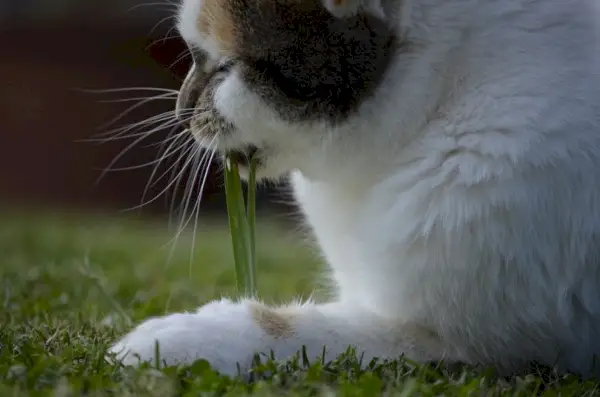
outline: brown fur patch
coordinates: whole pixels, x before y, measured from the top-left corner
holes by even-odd
[[[236,41],[236,29],[231,12],[229,12],[229,5],[227,0],[205,0],[197,21],[198,29],[200,33],[214,40],[221,52],[221,56],[230,56],[234,54]]]
[[[293,325],[291,323],[292,314],[284,313],[268,307],[259,303],[256,303],[251,306],[251,315],[258,325],[269,335],[275,338],[284,338],[293,335],[294,331]]]

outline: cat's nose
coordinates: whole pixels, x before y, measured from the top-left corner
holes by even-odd
[[[200,90],[197,83],[197,78],[196,67],[194,64],[188,73],[179,91],[176,104],[175,115],[178,120],[182,123],[185,128],[188,128],[198,99],[200,95]]]

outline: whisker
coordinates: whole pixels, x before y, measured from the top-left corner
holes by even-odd
[[[184,143],[178,147],[168,154],[165,154],[164,157],[160,157],[145,163],[134,165],[116,168],[112,168],[108,169],[108,172],[126,171],[130,171],[144,168],[153,165],[158,164],[162,161],[176,153],[176,151],[182,148],[186,144]],[[181,137],[180,133],[175,136],[165,139],[165,141],[169,141],[169,140],[173,141],[169,146],[169,147]]]
[[[162,113],[151,116],[138,122],[133,123],[129,124],[116,128],[112,129],[96,135],[96,136],[100,136],[109,135],[125,129],[129,129],[135,126],[142,126],[147,123],[159,121],[167,117],[171,117],[175,119],[177,115],[178,111],[174,109]],[[188,116],[193,114],[197,110],[193,108],[183,109],[179,110],[180,116]],[[203,116],[206,112],[198,113],[198,116]]]
[[[215,141],[216,137],[212,137],[214,138],[209,142],[208,148],[204,149],[202,155],[202,156],[199,161],[199,171],[202,171],[202,167],[210,165],[207,162],[213,152],[211,148],[214,141]],[[200,190],[197,191],[197,197],[201,196],[204,184],[202,183],[200,186]],[[196,183],[197,179],[198,181],[197,176],[195,176],[194,181],[195,185]],[[204,175],[201,179],[204,181],[205,177]],[[191,215],[190,218],[191,220]],[[189,219],[188,222],[189,224]]]
[[[153,41],[145,47],[145,51],[149,49],[153,46],[157,44],[164,44],[166,41],[176,39],[180,39],[182,38],[178,35],[170,35],[177,27],[178,26],[173,26],[164,34],[166,35],[162,38],[158,38]]]
[[[188,145],[188,148],[183,150],[178,160],[169,166],[159,177],[154,180],[154,175],[158,169],[158,167],[155,167],[146,187],[144,190],[144,197],[148,189],[154,186],[163,178],[172,171],[177,169],[179,165],[180,159],[186,158],[185,156],[193,151],[194,147],[193,142],[194,138],[187,136],[185,141],[180,146],[177,150],[179,150],[184,147]],[[168,186],[175,182],[171,177]],[[183,171],[184,170],[187,165],[187,161],[184,165]]]
[[[192,169],[188,176],[188,180],[186,185],[185,185],[182,204],[183,208],[180,212],[180,225],[178,230],[168,244],[173,244],[172,248],[173,250],[181,234],[184,230],[187,225],[187,222],[184,222],[188,209],[190,201],[191,196],[193,191],[193,183],[198,172],[198,164],[201,157],[197,156],[201,153],[201,148],[197,147],[190,158],[193,159],[193,163],[191,165]],[[190,163],[186,163],[186,165],[190,165]]]
[[[175,183],[174,189],[172,189],[173,194],[169,208],[169,225],[173,224],[172,223],[172,217],[175,213],[174,207],[177,200],[177,197],[181,183],[183,179],[184,173],[182,172],[177,173],[175,168],[173,168],[170,173],[169,179]],[[189,157],[185,162],[185,166],[181,167],[183,172],[186,170],[189,164],[189,158],[195,156],[201,149],[204,142],[206,138],[203,138],[199,144],[191,146],[192,148],[197,150],[191,151],[190,150]],[[183,156],[179,158],[174,165],[178,167],[183,160]]]
[[[111,140],[109,139],[121,138],[126,133],[137,129],[150,127],[155,124],[167,121],[167,123],[180,124],[187,122],[193,117],[192,111],[188,112],[181,111],[181,116],[189,116],[182,119],[175,118],[175,111],[170,111],[154,116],[150,117],[141,121],[130,124],[94,135],[95,139],[99,140],[104,139]],[[168,126],[163,125],[162,128],[167,128]],[[136,135],[135,131],[132,135]]]
[[[168,39],[179,38],[179,36],[173,36],[169,37],[169,34],[177,28],[177,27],[175,24],[169,28],[166,33],[164,38],[162,39],[161,44],[164,44]]]
[[[133,139],[139,137],[148,137],[166,129],[171,128],[175,128],[179,127],[179,121],[168,119],[165,121],[163,120],[161,124],[149,130],[145,130],[137,132],[127,133],[129,131],[124,131],[111,137],[101,138],[91,138],[86,141],[88,142],[94,142],[100,144],[104,144],[112,141],[116,141],[129,139]]]
[[[205,158],[208,151],[206,149],[203,154],[201,158],[196,158],[194,165],[196,170],[190,174],[188,179],[188,183],[185,187],[183,195],[183,208],[184,209],[180,210],[181,218],[179,229],[178,231],[172,240],[176,240],[185,228],[189,222],[189,218],[184,224],[183,220],[187,213],[189,205],[190,198],[193,191],[194,184],[190,182],[194,182],[197,178],[198,172],[197,166],[202,164],[202,163]],[[215,134],[207,146],[209,149],[213,144],[217,138],[217,134]],[[200,150],[193,155],[197,156],[204,151]]]
[[[170,15],[168,16],[167,16],[158,21],[151,29],[148,34],[149,37],[162,23],[163,23],[170,20],[175,19],[178,17],[175,15]],[[166,10],[170,10],[168,11],[175,10],[172,8],[166,8]],[[170,27],[169,32],[171,29]]]
[[[159,146],[159,147],[161,151],[163,150],[166,143],[170,140],[174,139],[179,139],[181,135],[184,135],[191,139],[189,140],[193,142],[193,136],[190,129],[188,128],[187,128],[177,133],[175,137],[171,136],[172,132],[170,132],[168,137],[161,141],[157,142],[144,146],[146,148]],[[177,131],[178,126],[176,126],[172,128]],[[159,150],[159,154],[160,156],[160,152]]]
[[[208,153],[211,153],[210,157],[211,161],[215,152],[213,148],[212,150],[206,150],[203,154],[199,161],[197,156],[199,152],[195,153],[196,160],[194,163],[194,171],[190,173],[187,186],[186,186],[183,199],[184,207],[180,214],[180,224],[177,232],[167,245],[171,244],[171,248],[169,256],[169,261],[177,244],[179,238],[188,225],[194,214],[194,212],[190,213],[190,216],[185,220],[193,191],[194,184],[192,182],[198,179],[198,177]],[[215,135],[206,147],[211,148],[218,135]],[[200,205],[201,196],[198,196],[197,200],[193,207],[194,209]],[[195,237],[195,230],[193,230],[193,234]]]
[[[156,2],[152,2],[150,3],[143,3],[135,5],[126,10],[127,13],[134,11],[140,8],[149,7],[155,7],[156,9],[163,10],[174,11],[178,9],[177,5],[173,4],[164,3]]]
[[[143,141],[145,139],[152,135],[160,129],[156,129],[149,132],[139,137],[121,151],[109,164],[107,168],[105,168],[99,177],[96,181],[94,185],[97,185],[100,181],[113,167],[124,155],[136,145]]]
[[[99,129],[105,129],[114,124],[133,111],[150,102],[158,99],[162,99],[169,95],[172,95],[172,93],[166,93],[168,94],[159,95],[142,100],[126,109],[120,113],[114,118],[108,122],[99,127]],[[174,114],[175,110],[172,110],[173,114]]]
[[[178,35],[170,35],[177,27],[176,25],[172,25],[167,31],[164,36],[165,37],[158,38],[149,43],[149,44],[143,49],[148,50],[154,46],[155,45],[159,44],[163,45],[166,41],[176,39],[180,39],[182,38]]]
[[[142,128],[152,126],[153,124],[160,123],[167,121],[178,121],[175,111],[169,111],[156,115],[152,116],[137,122],[132,123],[110,130],[106,131],[104,134],[108,135],[113,133],[126,132],[138,128]]]
[[[182,234],[193,220],[192,242],[189,271],[191,275],[202,197],[209,176],[212,163],[217,152],[215,144],[218,134],[213,135],[207,145],[204,141],[196,143],[194,136],[189,130],[177,130],[181,125],[196,116],[201,117],[197,109],[175,109],[164,112],[133,123],[104,131],[87,141],[103,142],[127,139],[134,139],[117,154],[96,180],[96,186],[109,171],[129,171],[151,166],[152,170],[142,193],[140,204],[123,210],[130,211],[142,208],[171,193],[170,214],[178,213],[179,224],[176,232],[167,245],[171,245],[171,256]],[[83,89],[79,91],[95,94],[134,94],[130,97],[101,99],[99,103],[132,103],[129,107],[99,128],[106,130],[140,107],[153,101],[174,101],[179,94],[178,90],[153,87],[122,87],[107,89]],[[114,167],[130,150],[158,132],[170,128],[166,138],[158,142],[149,143],[148,146],[161,145],[156,159],[139,164]],[[171,7],[175,9],[179,5],[154,2],[133,6],[130,10],[145,6]],[[189,56],[190,50],[186,49],[176,57],[169,69]],[[149,190],[165,178],[169,181],[148,199]],[[161,24],[176,17],[167,15],[154,25],[151,32],[158,28]],[[174,26],[167,31],[162,41],[168,40]],[[185,183],[181,192],[179,186]],[[151,94],[146,97],[145,92]]]
[[[102,144],[114,141],[126,140],[135,138],[144,135],[148,135],[149,131],[144,130],[144,131],[133,132],[128,134],[124,131],[118,134],[104,138],[100,137],[101,138],[87,138],[76,141],[78,142],[85,142]],[[168,126],[170,125],[165,125],[160,129],[165,129],[171,127],[179,127],[176,125]],[[146,147],[150,147],[156,145],[157,143],[145,146]],[[157,131],[152,131],[153,134]]]
[[[182,51],[177,57],[168,67],[168,69],[171,69],[172,68],[187,57],[187,56],[191,55],[191,53],[189,49],[186,49]]]
[[[192,240],[190,256],[190,260],[188,272],[188,277],[191,278],[192,276],[192,270],[193,260],[195,252],[196,236],[198,228],[198,220],[200,212],[200,205],[202,200],[202,196],[207,178],[210,173],[211,166],[216,150],[212,150],[210,155],[207,160],[204,169],[201,183],[198,192],[195,205],[195,213],[194,226],[192,230]]]
[[[186,133],[185,135],[180,135],[178,139],[182,136],[186,138],[179,148],[174,150],[179,150],[189,144],[189,149],[184,149],[182,153],[175,162],[162,173],[157,179],[153,181],[155,173],[158,171],[158,166],[154,168],[152,173],[144,190],[142,198],[143,199],[148,189],[152,187],[159,181],[168,173],[175,169],[179,166],[179,162],[194,150],[195,146],[192,145],[194,139],[191,135]],[[172,177],[168,184],[166,189],[159,193],[161,196],[175,181]],[[187,160],[180,172],[184,172],[187,166],[188,162]]]
[[[136,101],[145,100],[168,100],[172,101],[177,99],[177,93],[171,93],[159,96],[147,97],[138,97],[124,98],[108,100],[100,100],[96,102],[100,103],[119,103]]]
[[[154,202],[160,198],[165,193],[170,189],[175,181],[173,180],[166,185],[160,192],[154,195],[151,199],[144,201],[140,204],[126,209],[125,211],[130,211],[142,208]],[[162,177],[169,171],[165,171],[164,173],[151,184],[147,183],[146,187],[144,190],[142,200],[144,200],[144,196],[147,194],[147,190],[152,186],[162,179]],[[190,149],[185,150],[182,156],[189,154],[193,149],[193,147],[188,148]],[[195,156],[188,156],[190,162]],[[185,172],[185,168],[181,168],[180,173]],[[190,164],[187,161],[184,167],[186,167]],[[148,182],[152,181],[153,177],[150,177]],[[173,164],[169,169],[173,168],[174,166]],[[155,169],[159,169],[156,166]]]
[[[126,87],[106,89],[86,89],[78,88],[73,90],[82,92],[94,94],[115,93],[138,91],[162,92],[165,93],[178,93],[178,90],[158,87],[132,86],[134,87]]]
[[[173,194],[170,199],[169,212],[169,228],[171,228],[173,221],[173,217],[175,213],[175,205],[177,201],[177,198],[181,183],[183,179],[183,173],[178,173],[180,174],[175,175],[176,169],[171,170],[169,178],[175,182],[175,186],[172,190]],[[206,139],[206,138],[202,138],[202,140],[197,144],[192,147],[200,149]],[[177,167],[183,158],[179,158],[175,164]],[[169,197],[166,197],[167,201],[169,201]]]

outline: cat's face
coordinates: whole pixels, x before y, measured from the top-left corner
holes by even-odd
[[[194,64],[182,86],[177,105],[180,118],[189,120],[191,131],[201,145],[216,147],[219,152],[234,151],[242,158],[246,155],[258,156],[258,177],[276,177],[300,166],[305,152],[313,150],[353,116],[379,85],[390,61],[390,53],[397,40],[378,14],[377,9],[364,11],[365,7],[342,0],[263,0],[183,0],[179,13],[178,29],[194,55]]]

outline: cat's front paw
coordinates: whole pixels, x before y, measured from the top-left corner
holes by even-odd
[[[151,318],[142,323],[110,348],[109,353],[114,353],[119,361],[126,365],[137,365],[141,362],[158,362],[162,365],[190,364],[199,359],[205,359],[217,370],[221,373],[234,376],[238,374],[238,365],[243,372],[249,368],[256,353],[267,349],[269,338],[255,320],[253,307],[259,303],[249,301],[233,302],[226,299],[212,302],[200,308],[197,312],[172,314],[163,317]]]

